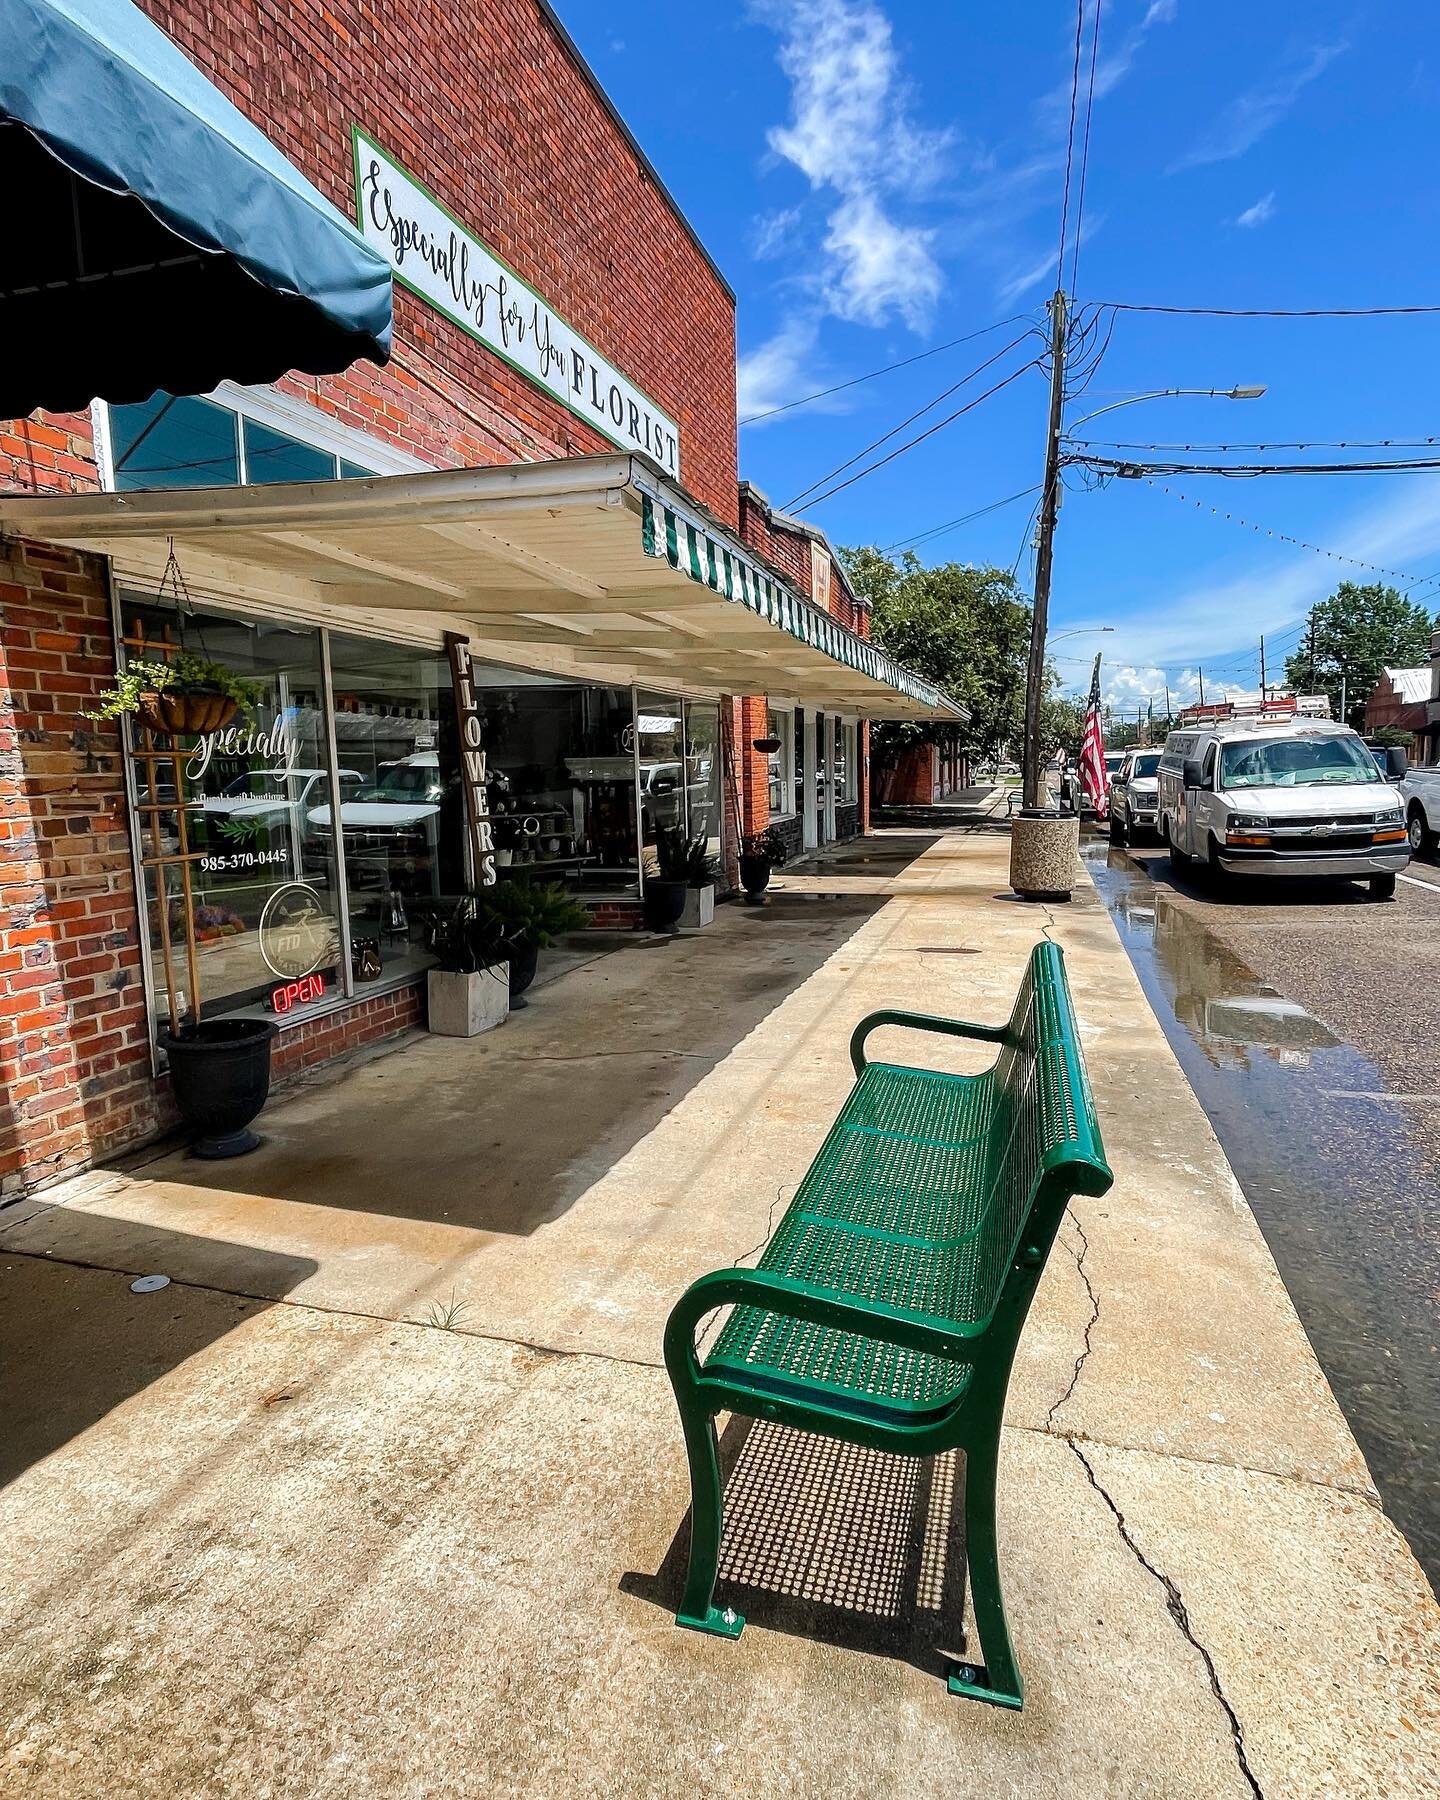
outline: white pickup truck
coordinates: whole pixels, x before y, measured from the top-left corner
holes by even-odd
[[[1398,785],[1404,807],[1412,856],[1433,855],[1440,841],[1440,766],[1411,767]]]

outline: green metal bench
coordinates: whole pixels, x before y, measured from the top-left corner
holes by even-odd
[[[850,1044],[856,1084],[756,1267],[721,1270],[697,1280],[674,1307],[665,1332],[665,1359],[680,1410],[693,1488],[689,1574],[676,1623],[727,1637],[739,1636],[744,1618],[713,1603],[723,1525],[723,1501],[714,1418],[721,1411],[769,1420],[868,1447],[920,1456],[964,1449],[966,1548],[984,1666],[956,1663],[949,1690],[1019,1709],[1024,1697],[1002,1600],[995,1528],[995,1495],[1002,1412],[1014,1353],[1037,1283],[1071,1195],[1106,1193],[1113,1179],[1101,1144],[1060,949],[1047,941],[1035,946],[1008,1024],[996,1027],[894,1011],[874,1012],[857,1027]],[[865,1039],[879,1026],[898,1026],[997,1044],[998,1059],[978,1076],[957,1076],[864,1059]],[[700,1319],[726,1306],[731,1309],[703,1363],[694,1344]]]

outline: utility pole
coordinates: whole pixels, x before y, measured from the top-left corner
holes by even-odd
[[[1165,706],[1166,724],[1167,734],[1170,729],[1173,717],[1171,705],[1170,691],[1168,685],[1168,678],[1165,679]]]
[[[1065,352],[1067,329],[1066,302],[1063,290],[1058,286],[1050,303],[1052,376],[1036,564],[1031,641],[1027,673],[1023,758],[1023,805],[1028,809],[1042,805],[1040,715],[1045,669],[1045,646],[1048,633],[1048,613],[1059,491],[1060,445],[1063,417]]]
[[[1260,636],[1260,657],[1259,661],[1260,675],[1261,698],[1263,707],[1267,697],[1265,650],[1264,635]]]
[[[1347,722],[1347,680],[1343,671],[1341,677],[1340,702],[1340,717],[1339,722],[1343,724]]]
[[[1205,702],[1203,667],[1198,667],[1199,689],[1199,702],[1202,708]]]

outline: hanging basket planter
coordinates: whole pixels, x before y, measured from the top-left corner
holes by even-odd
[[[155,694],[156,710],[161,721],[160,729],[173,734],[213,732],[222,729],[231,722],[239,709],[237,700],[211,684],[184,685],[177,683]]]

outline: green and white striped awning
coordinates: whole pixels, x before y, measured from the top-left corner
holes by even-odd
[[[405,614],[407,635],[463,631],[477,657],[604,685],[629,683],[664,692],[772,696],[853,718],[964,721],[965,709],[802,597],[644,461],[624,454],[558,461],[313,483],[35,497],[0,495],[0,530],[110,555],[118,581],[143,588],[157,584],[172,545],[193,596],[383,633]]]
[[[642,535],[645,551],[730,601],[737,602],[779,630],[877,682],[882,683],[940,713],[948,709],[958,718],[962,712],[937,688],[803,598],[744,553],[677,509],[645,493],[642,497]]]

